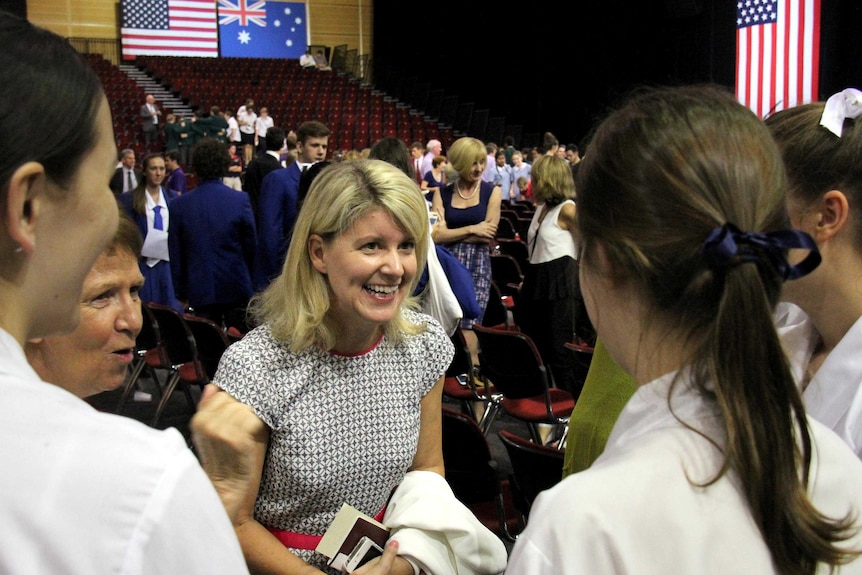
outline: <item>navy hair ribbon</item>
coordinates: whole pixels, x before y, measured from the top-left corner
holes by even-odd
[[[814,241],[807,233],[797,230],[784,230],[764,233],[756,232],[743,232],[731,223],[726,223],[712,231],[701,246],[701,252],[707,260],[708,265],[713,269],[719,269],[745,262],[757,262],[766,257],[781,277],[785,280],[797,279],[813,271],[820,263],[821,257]],[[796,265],[791,265],[786,258],[786,251],[794,248],[810,250],[808,255]]]

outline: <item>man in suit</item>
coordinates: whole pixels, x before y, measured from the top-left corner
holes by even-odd
[[[225,144],[213,139],[206,139],[196,144],[192,156],[192,167],[200,182],[195,188],[172,201],[170,205],[170,232],[168,240],[172,277],[177,298],[191,307],[194,314],[214,321],[217,325],[236,328],[243,333],[247,332],[246,309],[252,294],[252,272],[256,248],[256,228],[248,194],[238,193],[222,183],[222,177],[230,162]]]
[[[424,147],[422,143],[418,141],[414,141],[410,147],[411,160],[415,178],[420,187],[423,180],[424,174],[422,171],[422,167],[424,152]]]
[[[159,118],[161,111],[156,104],[153,94],[147,94],[145,104],[141,106],[139,115],[142,119],[142,130],[145,140],[145,148],[148,153],[151,151],[151,144],[156,140],[158,128],[160,123]]]
[[[255,268],[255,291],[265,288],[273,278],[280,274],[291,235],[298,213],[298,197],[300,177],[303,169],[326,158],[330,131],[326,125],[317,121],[307,121],[300,125],[297,131],[297,160],[284,168],[274,170],[264,177],[261,184],[258,214],[258,249]]]
[[[110,181],[109,186],[114,193],[115,197],[119,197],[121,193],[133,190],[142,176],[140,170],[136,170],[136,156],[134,150],[127,148],[121,151],[119,159],[120,163]]]
[[[243,190],[248,193],[256,221],[258,223],[258,209],[261,185],[265,176],[274,170],[282,168],[281,155],[286,145],[286,133],[281,127],[269,127],[265,136],[266,143],[264,151],[256,156],[247,166],[243,186]]]

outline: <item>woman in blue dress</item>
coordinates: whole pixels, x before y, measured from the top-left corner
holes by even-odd
[[[434,193],[442,189],[446,183],[446,179],[444,170],[447,164],[447,157],[438,154],[432,161],[432,169],[422,175],[422,180],[420,187],[427,201],[433,202]]]
[[[491,280],[491,244],[495,239],[500,215],[501,189],[492,183],[482,181],[481,177],[487,161],[487,154],[484,142],[470,137],[464,137],[455,141],[449,149],[447,156],[452,169],[457,173],[457,177],[435,194],[432,204],[440,219],[433,236],[436,243],[445,245],[471,272],[478,303],[482,313],[477,319],[462,319],[461,328],[470,347],[474,365],[478,365],[476,338],[472,331],[473,323],[481,323],[490,294]]]
[[[166,176],[165,160],[162,154],[149,154],[143,160],[143,176],[134,190],[119,195],[118,201],[137,225],[145,242],[139,264],[145,282],[140,294],[142,302],[155,302],[173,307],[182,312],[184,308],[177,299],[174,290],[169,260],[167,239],[169,230],[169,203],[177,196],[175,192],[166,189],[162,184]]]

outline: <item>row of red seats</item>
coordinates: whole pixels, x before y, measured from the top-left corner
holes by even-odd
[[[446,148],[456,139],[453,131],[388,98],[383,94],[346,76],[301,69],[297,61],[272,59],[225,59],[162,57],[138,58],[137,65],[204,110],[214,105],[221,107],[238,106],[248,98],[254,99],[258,106],[265,106],[280,125],[294,129],[302,121],[314,119],[324,122],[333,130],[330,149],[360,149],[368,147],[383,136],[399,137],[407,143],[439,138]],[[102,79],[111,104],[119,147],[131,146],[135,150],[143,145],[139,129],[138,112],[145,93],[116,66],[97,55],[90,58],[91,63]]]

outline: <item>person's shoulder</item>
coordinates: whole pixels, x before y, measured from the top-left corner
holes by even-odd
[[[263,324],[252,329],[241,338],[230,345],[224,353],[229,357],[237,358],[260,354],[260,350],[271,349],[280,349],[287,350],[288,346],[278,341],[274,336],[268,324]]]
[[[123,192],[117,196],[117,202],[124,208],[130,209],[132,205],[133,201],[133,195],[132,191]]]
[[[275,379],[274,374],[288,370],[307,353],[297,354],[291,352],[289,345],[275,338],[267,323],[252,329],[239,340],[231,344],[224,352],[214,379],[215,384],[231,393],[240,400],[245,399],[232,392],[240,389],[247,390],[254,386],[270,387],[279,383]]]
[[[862,480],[862,461],[859,457],[843,438],[813,417],[809,416],[808,421],[815,447],[816,459],[812,466],[816,471],[817,476],[824,480],[827,471],[837,469],[841,471],[835,475],[852,479],[855,484]]]
[[[432,342],[435,347],[442,345],[445,347],[447,344],[451,345],[451,340],[445,330],[437,319],[423,312],[408,308],[403,311],[404,316],[407,321],[415,325],[423,326],[426,328],[415,337],[427,342]]]
[[[113,454],[111,461],[103,461],[106,467],[118,469],[117,473],[133,476],[141,469],[166,468],[171,464],[172,459],[188,452],[188,446],[181,434],[174,428],[163,430],[154,429],[133,418],[102,412],[85,405],[63,404],[58,402],[50,409],[50,414],[58,423],[67,419],[75,422],[69,428],[72,444],[79,442],[80,448],[86,451],[88,457],[95,461],[102,461],[99,454]]]
[[[480,195],[490,197],[495,190],[499,190],[500,187],[492,181],[488,181],[482,180],[480,186]]]
[[[269,186],[282,186],[289,178],[289,171],[292,166],[284,167],[277,168],[271,171],[264,176],[261,183],[261,188]]]
[[[443,328],[435,318],[421,311],[410,308],[404,308],[403,313],[406,320],[411,323],[417,325],[426,325],[427,328],[432,331],[443,331]]]

